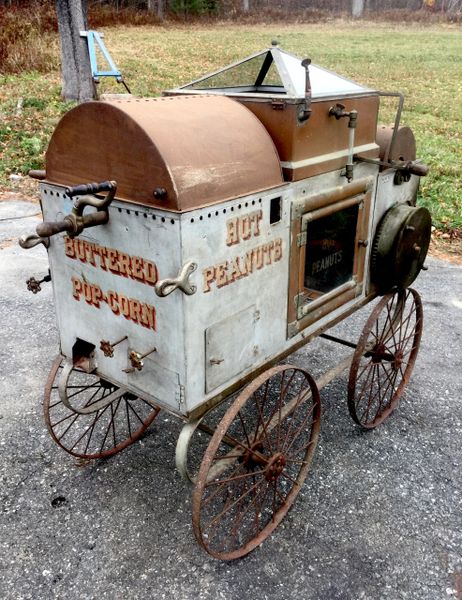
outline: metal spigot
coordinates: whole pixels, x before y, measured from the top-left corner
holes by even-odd
[[[144,365],[143,359],[149,355],[157,351],[155,347],[143,354],[134,350],[130,350],[128,357],[131,367],[127,368],[128,369],[123,369],[123,372],[128,373],[134,372],[136,370],[140,371],[143,369]]]
[[[48,274],[45,276],[39,281],[38,281],[33,277],[29,278],[26,282],[27,288],[30,291],[34,294],[36,294],[41,291],[41,284],[47,282],[51,281],[51,275],[49,271]]]
[[[349,182],[353,179],[354,171],[353,153],[355,141],[355,132],[357,125],[358,115],[358,111],[354,109],[347,111],[344,105],[339,103],[337,103],[329,109],[329,116],[333,116],[338,120],[342,118],[348,118],[349,137],[348,142],[348,156],[345,168],[345,176]]]
[[[111,358],[114,356],[114,347],[116,346],[125,340],[129,338],[128,337],[127,335],[120,339],[115,342],[111,343],[109,341],[105,340],[101,340],[100,343],[100,349],[106,357]]]

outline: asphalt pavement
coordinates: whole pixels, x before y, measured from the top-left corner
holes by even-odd
[[[38,222],[38,205],[21,201],[0,203],[0,307],[1,313],[0,378],[0,598],[24,600],[148,599],[305,600],[444,600],[462,598],[462,267],[429,257],[428,268],[413,285],[423,297],[425,316],[423,340],[413,376],[397,411],[382,426],[370,432],[361,432],[348,415],[345,378],[337,380],[322,391],[323,412],[321,436],[311,473],[288,516],[264,544],[242,560],[224,564],[211,558],[196,545],[191,526],[191,490],[174,469],[174,450],[181,422],[162,412],[143,439],[111,459],[82,465],[55,445],[46,431],[41,409],[44,381],[59,348],[50,283],[36,296],[26,290],[25,281],[31,274],[38,279],[47,273],[47,255],[42,245],[26,252],[15,243],[19,234],[32,232]],[[319,339],[289,358],[317,376],[336,363],[346,350]],[[370,305],[339,326],[339,331],[354,340],[371,309]]]

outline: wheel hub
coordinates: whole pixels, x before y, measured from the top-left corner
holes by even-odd
[[[286,460],[283,454],[279,453],[273,456],[269,461],[265,470],[265,478],[269,481],[274,481],[278,479],[282,472],[286,464]]]
[[[267,458],[263,454],[263,445],[261,441],[257,441],[246,451],[242,458],[243,464],[248,468],[253,469],[267,464]]]

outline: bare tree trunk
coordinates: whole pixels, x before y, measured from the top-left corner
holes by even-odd
[[[359,18],[363,16],[364,10],[365,0],[352,0],[352,17],[355,18]]]
[[[447,7],[447,13],[451,15],[451,14],[455,14],[462,11],[462,2],[459,0],[449,0]]]
[[[248,12],[250,9],[250,0],[243,0],[243,11]]]
[[[73,100],[81,102],[95,98],[95,89],[93,83],[86,39],[80,36],[80,31],[88,29],[85,0],[56,0],[56,6],[61,48],[62,96],[65,101]]]
[[[162,20],[163,20],[165,11],[165,1],[167,0],[147,0],[147,10],[152,13],[156,12],[158,18]]]

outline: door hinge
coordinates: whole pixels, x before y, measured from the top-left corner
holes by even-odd
[[[181,384],[180,383],[178,390],[177,398],[180,406],[185,403],[185,386]]]
[[[282,100],[277,99],[273,99],[275,100],[272,100],[271,105],[273,110],[284,110],[286,105],[286,102]]]

